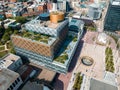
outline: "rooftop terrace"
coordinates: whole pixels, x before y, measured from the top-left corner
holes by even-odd
[[[54,62],[57,62],[62,64],[67,65],[67,62],[69,62],[69,60],[73,52],[77,41],[77,37],[75,36],[68,36],[65,42],[58,55],[54,60]]]
[[[55,38],[48,35],[36,33],[35,32],[31,32],[23,30],[24,31],[19,32],[21,33],[16,33],[15,35],[25,38],[35,41],[45,44],[50,45],[54,44],[53,43],[56,39]]]

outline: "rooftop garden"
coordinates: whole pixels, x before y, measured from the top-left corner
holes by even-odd
[[[8,51],[3,51],[1,52],[0,53],[0,58],[1,58],[7,54],[8,54]]]
[[[76,42],[77,41],[77,37],[76,35],[73,39],[73,42]]]
[[[25,30],[20,33],[14,33],[17,35],[21,35],[19,36],[27,38],[33,40],[34,40],[45,43],[46,44],[48,44],[48,42],[50,39],[51,41],[50,36],[46,35],[33,32],[25,31]]]
[[[67,53],[63,53],[63,54],[56,58],[55,61],[63,63],[65,63],[65,62],[68,58],[68,54]]]
[[[107,47],[105,51],[105,56],[106,54],[105,61],[106,67],[106,71],[113,72],[114,72],[114,67],[113,56],[112,49],[109,47]]]
[[[76,77],[73,87],[73,90],[80,90],[83,78],[83,77],[79,75],[82,73],[78,73],[77,72]]]
[[[70,36],[68,36],[63,46],[58,54],[55,58],[54,60],[63,64],[67,61],[65,60],[68,60],[69,56],[72,56],[70,54],[72,53],[73,47],[74,46],[76,41],[77,41],[77,37],[75,36],[76,37]]]
[[[18,17],[15,17],[16,22],[19,23],[23,24],[27,22],[26,18],[21,16],[16,16]]]

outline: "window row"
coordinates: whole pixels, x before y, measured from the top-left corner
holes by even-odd
[[[9,85],[11,86],[6,90],[13,90],[20,81],[20,78],[18,78],[15,80],[16,81],[11,84],[13,85]]]

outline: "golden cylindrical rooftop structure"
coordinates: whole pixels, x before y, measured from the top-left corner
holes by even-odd
[[[53,23],[58,23],[60,21],[64,20],[64,13],[63,12],[53,11],[55,12],[51,12],[50,15],[50,21]]]

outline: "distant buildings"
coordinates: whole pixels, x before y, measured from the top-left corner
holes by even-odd
[[[7,6],[6,10],[8,11],[5,11],[5,14],[7,18],[9,17],[13,17],[20,16],[26,12],[27,11],[26,6],[25,6],[20,2],[16,2],[18,3],[7,3],[9,4],[5,6]]]
[[[10,0],[10,2],[14,3],[18,1],[16,0]]]
[[[66,13],[67,7],[67,1],[65,0],[61,1],[63,0],[58,0],[57,5],[58,10],[65,11]]]
[[[102,9],[100,8],[98,4],[93,4],[89,6],[88,15],[86,16],[88,16],[94,20],[96,19],[100,19],[102,13]]]
[[[21,28],[21,24],[20,23],[16,23],[16,20],[12,19],[6,19],[2,21],[0,21],[0,23],[3,27],[4,25],[5,30],[6,29],[9,27],[13,29],[20,29]]]
[[[55,9],[59,11],[65,11],[63,12],[69,11],[68,5],[68,1],[64,0],[65,1],[58,0],[56,4],[51,1],[47,0],[49,1],[41,0],[27,1],[25,0],[24,2],[20,1],[22,2],[16,2],[16,0],[10,0],[10,2],[2,2],[1,0],[0,5],[0,14],[4,14],[6,17],[7,18],[15,17],[18,16],[22,16],[26,17],[29,16],[38,15],[43,12],[47,11],[51,12],[52,10],[54,11]]]

